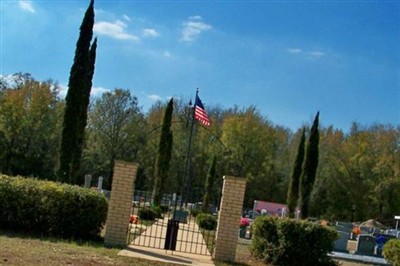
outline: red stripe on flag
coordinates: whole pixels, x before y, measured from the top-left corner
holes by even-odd
[[[198,106],[195,106],[195,118],[199,121],[206,126],[210,126],[210,121],[208,116],[204,109]]]

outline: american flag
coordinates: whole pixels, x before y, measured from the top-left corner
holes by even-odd
[[[200,99],[196,94],[195,106],[194,117],[204,125],[206,126],[210,126],[210,121],[208,116]]]

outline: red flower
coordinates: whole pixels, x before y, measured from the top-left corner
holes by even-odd
[[[249,219],[244,217],[243,216],[240,220],[240,227],[249,226],[250,224]]]

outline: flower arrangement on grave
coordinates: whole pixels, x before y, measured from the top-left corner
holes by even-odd
[[[357,235],[361,234],[361,230],[360,227],[356,226],[352,229],[352,233],[355,235]]]
[[[248,218],[244,217],[243,216],[240,220],[240,228],[244,228],[250,225],[250,222]]]
[[[247,227],[250,225],[250,222],[248,218],[244,217],[243,216],[240,220],[240,224],[239,235],[240,238],[245,238],[246,234]]]
[[[138,224],[140,223],[139,218],[137,215],[130,215],[130,221],[128,221],[132,224]]]

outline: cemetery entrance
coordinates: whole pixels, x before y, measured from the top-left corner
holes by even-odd
[[[160,207],[156,207],[152,206],[152,193],[145,191],[135,191],[132,203],[132,211],[130,219],[128,243],[132,245],[190,253],[204,255],[209,255],[213,253],[214,245],[215,230],[208,230],[200,229],[196,222],[196,215],[199,213],[201,206],[197,204],[185,203],[181,203],[181,198],[171,194],[165,194]]]

